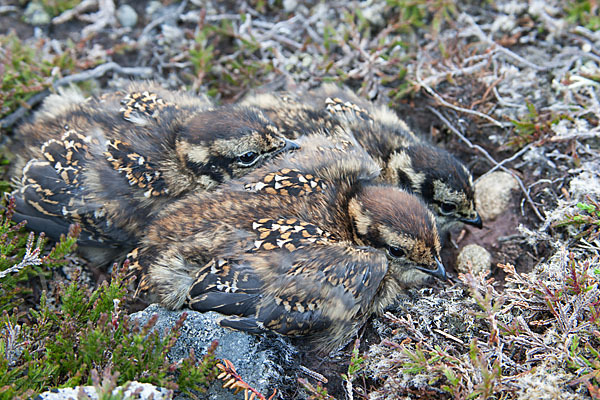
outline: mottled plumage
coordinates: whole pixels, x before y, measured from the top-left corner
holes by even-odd
[[[85,100],[71,94],[52,96],[31,122],[22,126],[15,135],[25,146],[20,153],[28,160],[23,168],[20,185],[12,194],[16,199],[16,220],[26,219],[30,229],[44,231],[54,239],[67,231],[70,223],[79,223],[83,227],[80,245],[100,248],[98,253],[111,257],[111,247],[125,248],[135,242],[151,218],[174,199],[194,190],[211,190],[224,181],[242,176],[280,152],[297,148],[296,144],[281,136],[276,126],[257,109],[243,106],[215,107],[204,99],[164,90],[151,84],[133,84],[124,92],[115,92]]]
[[[432,275],[445,279],[445,272],[439,256],[440,245],[434,217],[420,199],[396,187],[374,183],[380,168],[361,148],[338,127],[334,136],[313,135],[301,138],[302,148],[272,161],[242,178],[225,184],[215,193],[194,193],[169,206],[150,226],[140,248],[130,254],[133,267],[142,272],[140,291],[154,293],[162,304],[171,308],[186,306],[199,311],[216,311],[228,315],[220,323],[224,326],[256,333],[270,331],[292,336],[311,336],[319,349],[330,350],[346,343],[371,313],[383,311],[405,287],[426,283]]]
[[[384,105],[376,105],[355,95],[352,91],[327,84],[312,91],[300,93],[290,93],[286,92],[259,94],[247,97],[241,104],[259,107],[278,125],[286,136],[295,138],[313,124],[319,124],[329,131],[337,124],[341,124],[353,133],[357,140],[382,169],[380,180],[404,188],[421,197],[434,211],[441,229],[446,230],[459,221],[481,227],[481,220],[475,208],[472,176],[465,166],[445,150],[435,147],[413,133],[405,122]]]

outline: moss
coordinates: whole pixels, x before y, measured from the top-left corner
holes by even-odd
[[[47,13],[52,17],[59,15],[65,11],[71,9],[81,3],[81,0],[39,0],[41,4]]]
[[[256,41],[242,38],[236,34],[231,22],[227,20],[222,20],[220,25],[203,25],[194,38],[194,45],[189,51],[188,57],[194,68],[194,76],[187,77],[195,90],[203,86],[210,97],[219,94],[225,97],[230,97],[241,90],[252,88],[261,83],[261,78],[273,70],[272,63],[269,59],[260,58],[258,52],[261,47]]]
[[[567,16],[567,20],[572,23],[580,24],[593,31],[600,29],[600,19],[598,5],[597,1],[591,0],[571,0],[566,2],[565,9]]]
[[[600,235],[600,202],[596,201],[592,197],[588,196],[586,202],[579,202],[577,205],[577,211],[567,215],[565,220],[553,224],[553,227],[573,227],[579,231],[574,235],[575,239],[582,239],[583,238],[589,242],[597,240]]]
[[[387,0],[388,5],[392,7],[397,17],[396,22],[403,31],[410,31],[419,28],[426,28],[435,35],[440,32],[443,24],[448,22],[457,14],[457,10],[455,2],[450,0]]]

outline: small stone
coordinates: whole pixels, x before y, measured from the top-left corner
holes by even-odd
[[[483,221],[487,221],[492,220],[505,211],[510,203],[512,191],[518,189],[518,182],[512,175],[506,172],[498,171],[490,174],[479,180],[475,186],[475,200],[477,209]]]
[[[580,201],[585,202],[588,196],[592,198],[600,198],[600,163],[597,159],[582,164],[579,171],[582,171],[569,182],[569,192],[572,199],[579,202]]]
[[[500,31],[505,32],[511,32],[515,28],[516,24],[516,20],[513,16],[505,15],[504,16],[500,16],[496,18],[492,24],[491,29],[490,27],[491,32],[496,32]]]
[[[150,1],[146,7],[145,11],[148,16],[151,16],[163,7],[162,3],[160,1],[155,0],[151,1]]]
[[[285,69],[289,71],[290,71],[298,65],[299,61],[299,60],[298,56],[294,54],[289,57],[288,61],[285,66]]]
[[[308,68],[313,62],[313,59],[311,55],[307,54],[302,58],[302,65],[304,68]]]
[[[36,2],[31,1],[27,6],[24,12],[24,17],[26,22],[32,25],[46,25],[50,23],[51,19],[50,15],[46,12],[42,5]]]
[[[285,12],[289,13],[294,11],[297,7],[298,5],[298,1],[296,0],[284,0],[283,3],[283,7]]]
[[[131,28],[135,26],[137,22],[138,16],[136,12],[132,7],[127,4],[123,4],[117,9],[116,14],[117,18],[119,22],[123,27],[127,27]]]
[[[162,42],[168,44],[176,44],[184,42],[184,33],[181,29],[176,26],[165,24],[161,24],[162,38]]]
[[[462,248],[457,258],[457,268],[459,272],[465,273],[469,271],[469,264],[471,264],[471,269],[473,273],[478,274],[481,272],[489,272],[491,268],[491,254],[484,248],[476,244],[470,244]]]

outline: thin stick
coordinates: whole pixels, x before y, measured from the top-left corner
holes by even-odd
[[[145,77],[150,77],[153,71],[150,67],[123,67],[113,61],[108,63],[102,64],[95,68],[58,79],[53,84],[54,89],[74,83],[100,77],[106,74],[107,72],[112,71],[126,75],[133,75]],[[30,98],[27,102],[27,107],[22,106],[12,113],[0,121],[0,128],[9,128],[24,116],[31,108],[40,102],[52,92],[45,90]]]
[[[140,36],[142,37],[149,33],[152,29],[166,21],[170,18],[174,16],[178,16],[182,14],[184,10],[187,5],[187,0],[184,0],[178,8],[172,12],[164,15],[156,19],[145,26]]]
[[[473,34],[478,37],[481,41],[493,46],[494,46],[493,50],[504,54],[512,58],[529,67],[540,71],[552,69],[550,66],[542,67],[535,64],[502,46],[497,43],[487,36],[475,21],[473,17],[464,13],[459,16],[459,20],[462,20],[468,23],[473,29]]]
[[[500,122],[486,114],[454,105],[448,102],[444,99],[428,85],[425,82],[420,76],[421,64],[423,63],[420,61],[417,67],[416,74],[416,79],[418,84],[422,87],[440,103],[444,106],[455,110],[464,113],[468,114],[475,115],[481,118],[486,119],[495,125],[499,127],[504,128],[504,124]]]
[[[27,106],[21,106],[15,111],[4,118],[0,120],[0,128],[8,128],[15,124],[19,120],[34,106],[43,100],[47,96],[50,94],[50,90],[45,90],[39,93],[38,93],[26,101]]]
[[[78,82],[100,77],[106,74],[107,72],[112,71],[126,75],[133,75],[145,77],[151,76],[153,71],[152,68],[146,67],[123,67],[115,62],[111,62],[102,64],[93,69],[84,71],[83,72],[67,76],[57,80],[53,83],[53,87],[56,88]]]
[[[503,166],[492,157],[485,149],[478,145],[475,145],[468,139],[456,128],[438,111],[432,107],[428,106],[428,109],[434,113],[444,124],[464,142],[466,143],[469,148],[477,149],[496,167],[512,175],[516,179],[528,202],[534,211],[534,212],[540,221],[544,221],[545,219],[541,214],[535,205],[521,179],[512,171]]]
[[[503,160],[479,178],[480,179],[485,176],[493,172],[501,167],[505,164],[514,160],[518,158],[532,147],[533,147],[533,143],[530,143],[512,156]]]

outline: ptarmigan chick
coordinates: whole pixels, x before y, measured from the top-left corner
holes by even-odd
[[[342,89],[332,84],[326,84],[312,91],[295,93],[287,92],[257,94],[243,99],[242,104],[259,107],[280,127],[284,135],[290,138],[296,138],[298,133],[304,132],[311,126],[318,124],[330,130],[336,123],[340,123],[355,135],[357,140],[382,169],[379,179],[383,182],[399,186],[421,197],[434,210],[441,231],[446,231],[459,221],[479,227],[483,224],[475,207],[472,175],[464,165],[444,149],[439,148],[418,137],[405,122],[386,106],[374,104],[357,96],[350,89]]]
[[[445,280],[445,270],[440,260],[440,244],[434,216],[419,198],[394,186],[374,183],[380,168],[353,139],[337,133],[331,137],[312,135],[300,139],[302,148],[272,161],[241,179],[229,182],[214,194],[195,193],[170,205],[151,225],[141,247],[130,254],[134,267],[144,271],[139,290],[154,292],[163,305],[173,309],[185,306],[198,311],[216,311],[228,316],[221,321],[222,326],[255,333],[269,331],[292,336],[309,336],[318,349],[329,351],[345,344],[372,313],[381,312],[407,287],[427,283],[432,276]]]
[[[114,93],[86,100],[56,97],[49,99],[31,123],[23,126],[16,134],[28,144],[27,155],[32,157],[23,168],[20,185],[12,194],[16,199],[16,220],[27,219],[29,229],[46,232],[49,237],[56,239],[73,223],[79,223],[82,228],[80,243],[97,262],[107,261],[123,249],[130,250],[149,221],[171,201],[191,191],[211,190],[224,181],[243,176],[275,155],[299,146],[280,135],[277,127],[258,109],[244,106],[215,107],[201,98],[195,101],[193,96],[157,89],[150,84],[132,84],[126,93]]]

